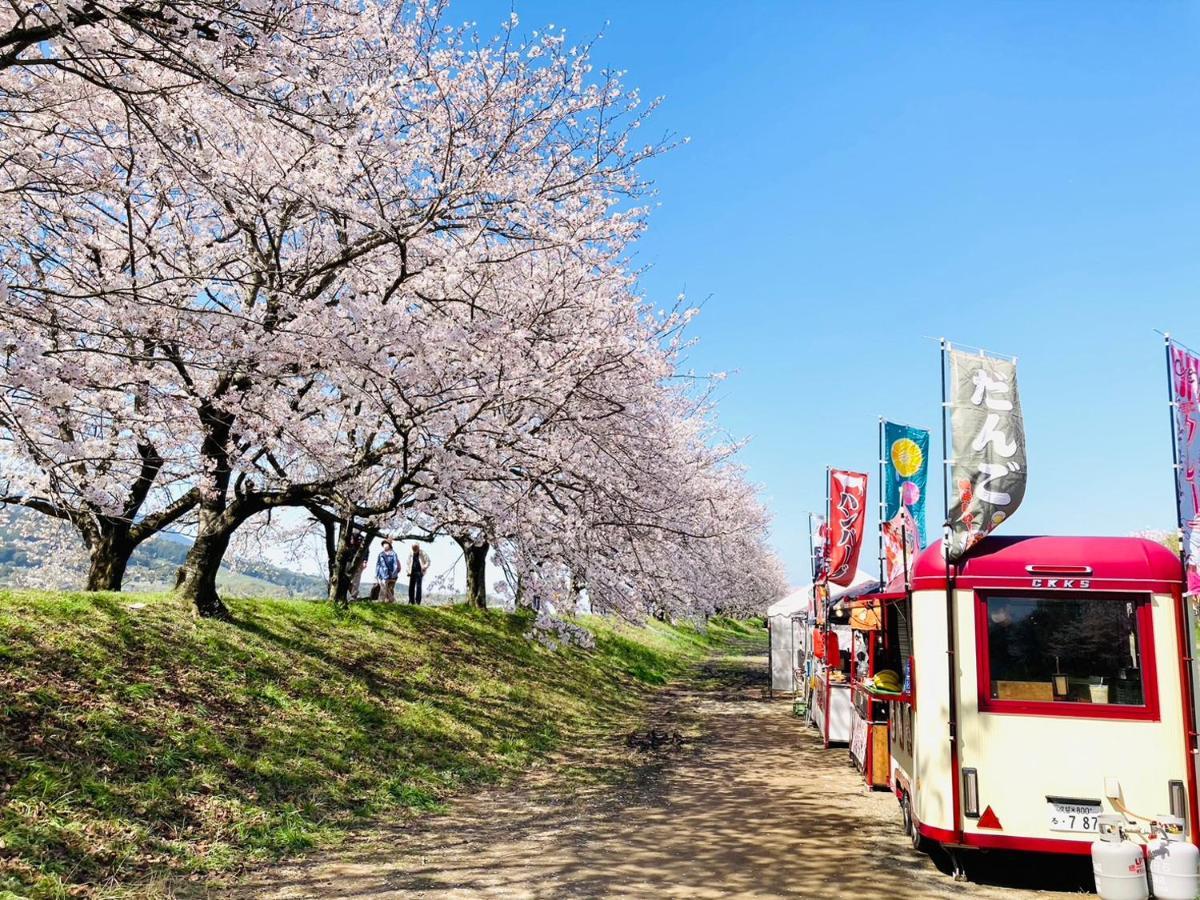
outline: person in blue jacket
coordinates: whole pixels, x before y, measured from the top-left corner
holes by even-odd
[[[376,564],[376,581],[382,586],[381,597],[382,602],[395,603],[395,587],[400,569],[399,556],[394,552],[390,541],[384,540]]]

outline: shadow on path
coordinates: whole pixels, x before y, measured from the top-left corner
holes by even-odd
[[[689,736],[681,752],[643,756],[615,747],[599,764],[610,765],[612,753],[622,754],[627,775],[614,784],[567,787],[544,777],[514,788],[482,794],[455,804],[450,813],[376,835],[371,842],[296,866],[268,868],[254,875],[241,896],[292,898],[419,898],[709,897],[892,898],[899,900],[958,896],[1015,900],[1046,896],[1045,888],[1076,892],[1091,887],[1085,860],[1054,861],[997,855],[981,862],[972,873],[983,883],[956,884],[938,867],[938,858],[914,853],[901,833],[894,799],[884,793],[867,793],[844,750],[823,751],[815,735],[791,715],[790,702],[762,700],[765,657],[728,657],[706,665],[688,685],[665,691],[655,719]]]

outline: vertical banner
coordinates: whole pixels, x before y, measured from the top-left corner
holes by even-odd
[[[1179,524],[1182,536],[1181,553],[1186,571],[1186,593],[1193,595],[1200,594],[1200,359],[1179,345],[1169,344],[1169,353],[1177,460],[1176,483]]]
[[[820,625],[824,625],[826,621],[829,597],[829,592],[827,582],[820,581],[813,584],[813,601],[816,611],[816,622]]]
[[[1017,386],[1015,361],[947,349],[950,366],[948,402],[952,462],[949,471],[950,484],[948,518],[950,528],[947,556],[951,562],[957,561],[975,544],[1012,515],[1023,499],[1027,480],[1027,456],[1022,414]]]
[[[846,587],[853,581],[863,540],[868,478],[867,474],[830,469],[830,518],[826,526],[826,549],[825,553],[826,577],[829,582]]]
[[[814,582],[820,579],[824,566],[824,553],[826,538],[826,525],[824,516],[810,513],[809,518],[810,558],[812,570],[812,577]]]
[[[926,430],[885,421],[884,426],[885,457],[884,521],[892,521],[903,508],[909,512],[917,527],[916,539],[919,547],[925,546],[925,495],[927,482],[930,433]]]
[[[885,587],[888,591],[902,589],[909,583],[912,570],[920,548],[918,541],[918,527],[912,515],[907,508],[902,506],[895,516],[883,523],[883,534],[888,576]]]
[[[927,430],[886,421],[883,425],[883,505],[881,526],[888,578],[884,579],[888,590],[896,589],[908,583],[910,572],[920,549],[925,545],[925,496],[927,484],[930,434]]]

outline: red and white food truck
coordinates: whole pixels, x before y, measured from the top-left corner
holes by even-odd
[[[940,543],[926,550],[916,562],[911,593],[889,612],[897,663],[905,673],[905,690],[887,702],[893,787],[915,845],[936,841],[950,849],[989,849],[1088,854],[1102,813],[1150,817],[1167,812],[1184,819],[1188,840],[1197,840],[1197,793],[1193,744],[1195,721],[1186,610],[1182,596],[1180,559],[1161,544],[1137,538],[989,536],[948,572]]]

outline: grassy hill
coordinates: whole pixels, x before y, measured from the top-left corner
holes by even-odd
[[[650,689],[725,642],[763,633],[752,625],[714,621],[705,632],[655,623],[637,629],[596,619],[585,620],[596,647],[550,649],[528,638],[528,616],[456,607],[358,606],[346,613],[303,601],[230,601],[235,625],[193,619],[183,603],[168,596],[56,594],[0,591],[0,887],[24,896],[57,897],[71,893],[144,895],[153,879],[228,870],[250,860],[289,854],[336,841],[353,823],[388,813],[435,810],[454,793],[513,774],[565,740],[604,730],[639,707]]]

